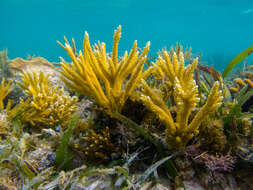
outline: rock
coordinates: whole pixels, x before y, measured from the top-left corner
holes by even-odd
[[[185,185],[185,189],[190,190],[205,190],[205,188],[204,188],[198,183],[194,181],[183,181],[184,185]],[[178,190],[184,190],[184,188],[182,187],[178,188],[176,189]]]
[[[29,153],[28,158],[28,159],[33,166],[35,166],[38,171],[41,171],[53,165],[55,158],[55,154],[54,152],[50,152],[46,149],[39,148]]]
[[[154,186],[151,190],[171,190],[171,188],[166,187],[160,184],[158,184]]]
[[[27,60],[20,58],[16,58],[12,60],[9,61],[9,66],[11,73],[14,78],[19,78],[19,75],[23,72],[35,72],[37,73],[42,72],[45,74],[49,74],[49,80],[52,84],[54,86],[58,85],[60,86],[64,86],[64,84],[62,80],[60,78],[60,73],[58,72],[58,68],[53,65],[59,65],[56,63],[50,63],[49,61],[42,57],[36,57],[28,60]]]

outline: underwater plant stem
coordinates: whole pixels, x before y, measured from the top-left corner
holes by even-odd
[[[240,53],[227,65],[222,74],[223,79],[225,78],[232,69],[242,61],[248,56],[252,53],[253,53],[253,46],[248,47],[246,50],[245,50]]]
[[[58,149],[56,153],[55,163],[54,164],[55,166],[58,170],[67,169],[70,167],[72,158],[72,153],[67,151],[68,147],[69,141],[74,129],[76,125],[77,120],[79,119],[79,115],[74,115],[70,122],[69,121],[68,127],[64,132],[63,137],[62,135],[61,141],[59,145]]]
[[[165,154],[163,150],[163,146],[161,142],[156,141],[147,133],[139,126],[133,121],[132,120],[117,112],[113,112],[115,113],[112,113],[112,116],[120,121],[126,125],[126,127],[129,127],[135,130],[136,131],[155,146],[158,151],[159,155],[163,157],[165,156]],[[169,159],[166,163],[167,168],[169,173],[173,179],[179,175],[172,161],[170,160]]]

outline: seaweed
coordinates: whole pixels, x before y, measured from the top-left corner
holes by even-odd
[[[237,65],[248,56],[252,53],[253,53],[253,46],[250,46],[250,47],[243,51],[239,54],[227,65],[222,74],[222,77],[225,78],[226,78],[229,72]]]
[[[8,53],[7,49],[0,51],[0,80],[2,80],[2,78],[5,78],[3,77],[8,78],[10,75],[10,70],[9,66]]]
[[[71,120],[68,125],[68,127],[64,133],[62,137],[61,141],[59,145],[59,147],[56,153],[55,163],[55,167],[58,169],[56,170],[69,169],[71,168],[71,162],[73,158],[72,152],[68,151],[68,146],[70,138],[74,130],[77,121],[79,116],[77,115],[75,115]]]

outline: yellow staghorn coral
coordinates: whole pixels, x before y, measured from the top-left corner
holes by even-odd
[[[6,84],[8,85],[5,85],[5,78],[3,78],[1,83],[0,90],[0,111],[3,111],[4,109],[4,102],[3,102],[6,96],[11,92],[12,88],[11,89],[12,83],[12,81],[10,81]]]
[[[22,82],[18,82],[18,84],[26,93],[30,97],[25,101],[21,100],[21,104],[28,105],[24,108],[24,112],[22,118],[23,122],[29,122],[33,125],[53,126],[59,124],[63,126],[68,122],[72,114],[76,109],[75,103],[77,102],[77,97],[72,97],[63,94],[63,89],[61,89],[57,86],[53,88],[49,82],[49,75],[44,75],[41,71],[39,75],[34,72],[32,73],[24,73],[22,76]]]
[[[142,81],[143,87],[143,94],[142,99],[145,104],[158,115],[161,120],[165,123],[166,127],[166,140],[169,147],[174,148],[180,149],[184,147],[192,138],[194,136],[198,134],[198,129],[200,125],[202,120],[211,112],[217,109],[220,104],[222,100],[222,93],[219,89],[219,82],[215,82],[206,101],[205,105],[201,108],[194,117],[192,121],[189,122],[189,118],[191,113],[196,107],[199,100],[198,88],[195,81],[193,72],[197,65],[199,59],[195,59],[192,64],[185,67],[184,64],[184,57],[182,52],[179,53],[179,58],[175,52],[172,57],[164,50],[163,57],[160,55],[154,67],[154,72],[159,76],[166,79],[169,84],[173,87],[173,97],[176,104],[176,117],[175,122],[172,116],[169,109],[166,104],[166,102],[149,87],[144,80]]]
[[[158,51],[158,56],[162,56],[165,50],[169,55],[169,56],[173,56],[173,55],[175,52],[178,57],[180,56],[180,52],[184,52],[184,59],[189,61],[193,60],[192,49],[191,47],[187,48],[183,48],[183,47],[180,43],[176,43],[176,46],[172,46],[170,47],[170,51],[167,51],[166,47],[164,48],[160,51]]]
[[[112,55],[110,57],[106,52],[106,48],[104,43],[95,44],[94,48],[92,49],[89,42],[89,37],[86,32],[83,44],[83,52],[76,53],[74,41],[72,39],[73,47],[72,49],[65,37],[65,46],[58,42],[63,49],[67,52],[73,63],[67,63],[62,57],[62,68],[61,72],[63,81],[74,91],[93,98],[99,105],[106,108],[108,113],[117,112],[121,112],[122,109],[127,99],[134,94],[134,90],[139,84],[141,78],[145,78],[151,73],[151,68],[144,72],[142,72],[144,63],[146,61],[150,43],[148,43],[140,54],[137,50],[137,42],[135,41],[129,55],[125,52],[124,56],[118,59],[118,45],[121,35],[121,25],[114,32],[114,38],[112,51]]]

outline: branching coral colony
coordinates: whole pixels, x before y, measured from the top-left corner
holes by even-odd
[[[78,107],[74,104],[77,102],[77,97],[70,97],[69,95],[63,94],[63,89],[61,89],[57,86],[53,88],[50,83],[48,79],[49,75],[44,75],[41,71],[39,75],[34,72],[32,73],[24,73],[22,76],[22,82],[18,82],[18,85],[25,91],[28,96],[27,102],[21,101],[21,103],[25,104],[29,103],[23,114],[22,120],[25,122],[29,122],[33,125],[54,126],[60,124],[64,127],[67,123],[76,109]]]
[[[222,99],[222,93],[219,89],[219,83],[215,82],[212,88],[204,106],[200,108],[196,115],[194,117],[192,121],[189,121],[189,118],[192,112],[196,107],[199,100],[198,88],[194,79],[193,73],[198,63],[197,57],[190,66],[184,67],[184,56],[182,52],[180,52],[178,57],[176,53],[169,55],[167,51],[164,51],[162,56],[159,56],[154,67],[154,72],[157,77],[161,78],[165,78],[167,84],[172,91],[172,95],[176,104],[177,109],[176,114],[176,120],[174,121],[169,109],[166,105],[166,102],[163,101],[161,97],[156,94],[154,90],[149,87],[144,80],[142,81],[144,94],[141,98],[146,105],[158,115],[161,120],[165,123],[166,127],[166,139],[167,143],[170,148],[175,148],[179,149],[184,148],[189,141],[194,136],[198,134],[198,129],[202,121],[207,115],[216,110],[221,103]]]
[[[198,112],[189,124],[189,117],[191,113],[196,107],[199,100],[198,88],[193,78],[193,73],[199,59],[195,59],[192,64],[186,67],[184,65],[184,56],[182,52],[175,53],[171,52],[163,51],[163,55],[158,58],[155,66],[142,73],[143,65],[146,60],[146,56],[148,51],[149,42],[140,55],[137,51],[137,42],[135,42],[129,55],[126,52],[120,61],[118,61],[118,44],[121,33],[120,25],[114,33],[114,39],[112,57],[106,54],[104,43],[99,43],[94,46],[93,51],[89,43],[88,35],[86,32],[83,47],[83,52],[76,53],[75,43],[73,41],[73,49],[65,38],[65,46],[59,43],[67,52],[73,63],[66,63],[62,57],[62,73],[64,82],[73,90],[80,93],[92,97],[101,106],[107,108],[108,113],[116,112],[120,112],[127,99],[131,96],[141,80],[144,91],[141,98],[144,103],[159,116],[160,119],[166,123],[166,137],[169,147],[180,149],[184,147],[192,137],[198,134],[198,128],[203,118],[218,107],[222,100],[222,94],[219,90],[219,82],[215,83],[205,104]],[[173,96],[177,106],[177,111],[176,122],[172,117],[169,109],[164,101],[148,86],[144,80],[152,71],[154,71],[155,75],[161,78],[166,78],[167,85],[171,87]],[[131,73],[130,79],[125,84],[124,82]]]
[[[134,90],[139,84],[141,78],[145,78],[150,73],[150,69],[144,72],[143,71],[143,66],[147,58],[150,43],[148,42],[141,54],[137,51],[137,42],[135,41],[129,55],[126,51],[122,58],[118,58],[118,45],[121,35],[121,27],[120,25],[114,33],[114,39],[113,43],[112,56],[109,56],[106,52],[106,48],[104,43],[95,44],[94,48],[92,49],[89,42],[89,37],[87,33],[85,33],[85,38],[83,44],[83,53],[80,51],[78,55],[75,50],[75,45],[74,40],[72,49],[65,37],[65,46],[58,42],[61,46],[68,54],[72,61],[72,63],[67,63],[62,57],[62,80],[74,91],[93,98],[97,104],[107,109],[107,113],[120,112],[122,109],[127,99],[134,94]],[[131,73],[131,75],[128,81],[127,79]]]

